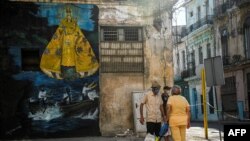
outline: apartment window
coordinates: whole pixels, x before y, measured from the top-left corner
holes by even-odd
[[[216,46],[214,46],[213,51],[214,55],[212,56],[216,56]]]
[[[203,54],[202,47],[199,47],[199,63],[202,64],[203,64]]]
[[[195,65],[195,50],[193,50],[191,54],[191,60]]]
[[[101,33],[100,52],[101,56],[100,58],[101,66],[100,71],[103,73],[143,73],[144,69],[144,55],[143,51],[142,32],[142,28],[140,27],[108,27],[104,26],[106,27],[101,27]]]
[[[224,65],[228,65],[229,63],[228,48],[228,33],[226,29],[224,29],[223,31],[222,29],[221,36],[221,43],[222,49],[223,63]]]
[[[183,70],[186,70],[186,62],[185,55],[185,51],[182,51],[182,58],[183,66]]]
[[[209,42],[207,45],[207,58],[211,58],[211,47]]]
[[[101,32],[101,41],[142,41],[142,28],[140,27],[102,27]]]
[[[249,17],[245,20],[244,27],[244,41],[245,51],[245,55],[247,59],[250,59],[250,17]]]
[[[180,57],[178,52],[177,54],[177,66],[179,69],[180,65]]]
[[[206,17],[208,15],[209,9],[209,1],[208,0],[205,2],[206,10]]]
[[[188,72],[190,76],[196,75],[195,74],[195,51],[194,50],[189,53],[187,59],[188,57]]]
[[[21,49],[21,58],[22,66],[22,70],[27,71],[37,71],[41,69],[39,67],[40,61],[39,49]]]
[[[222,52],[223,56],[227,56],[228,54],[228,39],[227,30],[226,29],[222,31],[221,42],[222,48]]]
[[[197,8],[197,19],[200,20],[201,18],[201,9],[199,5]]]
[[[190,12],[190,17],[193,17],[193,11]]]

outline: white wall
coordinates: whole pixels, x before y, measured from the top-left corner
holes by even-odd
[[[201,13],[201,17],[200,17],[201,19],[205,17],[206,15],[206,3],[205,1],[207,0],[193,0],[186,5],[187,19],[187,26],[189,26],[193,24],[198,21],[198,12],[197,8],[200,6]],[[209,5],[208,3],[209,7],[207,13],[207,15],[213,15],[214,4],[213,0],[209,0]],[[193,12],[193,16],[191,18],[190,15],[191,10]]]

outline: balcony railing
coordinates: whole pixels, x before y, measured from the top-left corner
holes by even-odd
[[[195,73],[195,66],[194,68],[190,68],[186,70],[183,70],[181,73],[181,78],[183,79],[197,75]]]
[[[213,16],[211,15],[207,15],[209,16],[206,16],[203,18],[199,20],[195,23],[189,26],[187,30],[188,35],[189,34],[194,31],[203,26],[207,24],[213,24]]]
[[[248,4],[246,3],[250,4],[250,0],[228,0],[230,1],[226,1],[225,3],[219,5],[214,9],[214,13],[216,16],[217,17],[224,15],[227,11],[229,9],[231,9],[235,4],[235,6],[242,7],[242,6]]]
[[[234,0],[236,3],[238,7],[242,7],[243,5],[250,4],[250,0]]]

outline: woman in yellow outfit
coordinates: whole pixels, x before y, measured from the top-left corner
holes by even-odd
[[[167,104],[167,120],[169,123],[170,128],[172,137],[174,141],[186,141],[186,128],[189,128],[190,126],[190,107],[188,102],[185,97],[181,96],[181,88],[178,86],[173,86],[172,91],[172,96],[169,97]]]
[[[67,8],[66,11],[66,17],[62,20],[53,37],[47,46],[42,56],[40,66],[41,70],[49,76],[54,78],[61,79],[67,79],[72,80],[76,78],[82,78],[90,75],[96,72],[99,66],[98,62],[92,49],[89,43],[82,32],[80,28],[77,24],[77,20],[71,17],[71,9]]]

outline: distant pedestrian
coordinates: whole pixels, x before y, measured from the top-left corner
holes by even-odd
[[[169,92],[171,89],[172,88],[168,86],[164,86],[163,88],[163,92],[161,96],[162,97],[163,105],[164,114],[167,115],[168,114],[167,111],[167,103],[169,96]],[[170,134],[170,129],[169,129],[164,136],[165,141],[170,141],[170,136],[171,132]]]
[[[161,97],[159,93],[160,89],[161,86],[156,82],[157,81],[153,82],[151,87],[152,89],[152,91],[151,91],[145,95],[140,105],[140,123],[143,124],[144,124],[143,107],[145,103],[146,107],[146,112],[147,110],[146,121],[147,133],[149,133],[155,136],[156,136],[156,140],[159,140],[159,134],[161,126],[162,119],[164,119],[165,121],[166,118],[164,114],[163,107],[163,102]]]
[[[181,96],[181,88],[178,86],[173,86],[172,91],[172,97],[171,95],[168,99],[167,106],[167,120],[169,123],[170,128],[172,137],[174,141],[186,141],[186,128],[189,128],[190,126],[190,107],[188,102],[185,97]]]

